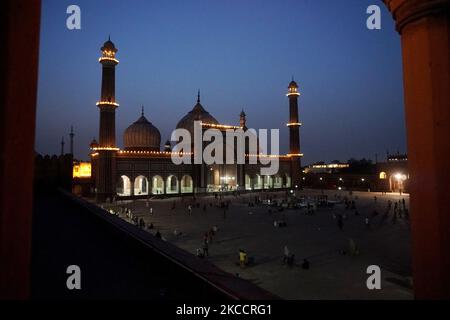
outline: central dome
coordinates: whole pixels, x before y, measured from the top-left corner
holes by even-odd
[[[161,134],[157,128],[150,122],[146,119],[142,111],[141,117],[135,122],[126,129],[123,136],[124,146],[125,150],[135,150],[156,151],[160,151]]]
[[[216,124],[220,123],[210,114],[203,107],[200,103],[200,94],[198,93],[197,103],[190,112],[181,119],[178,123],[176,127],[177,129],[182,128],[187,130],[193,134],[194,125],[194,121],[202,121],[203,123]]]

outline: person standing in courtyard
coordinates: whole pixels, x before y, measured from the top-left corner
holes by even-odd
[[[287,263],[290,256],[290,252],[287,246],[285,244],[284,249],[283,263],[285,264]]]
[[[205,257],[208,257],[209,255],[208,245],[208,241],[204,241],[203,248],[203,253]]]
[[[240,267],[242,268],[246,266],[247,262],[247,255],[245,251],[241,249],[239,251],[239,259]]]
[[[339,215],[339,217],[337,221],[338,228],[341,230],[343,230],[343,220],[342,216]]]

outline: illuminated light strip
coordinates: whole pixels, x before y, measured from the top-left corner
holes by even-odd
[[[298,122],[296,123],[288,123],[285,125],[289,127],[292,126],[302,126],[302,123]]]
[[[299,153],[295,154],[287,154],[288,157],[302,157],[305,155],[302,153]]]
[[[120,149],[121,148],[113,147],[94,147],[90,149],[93,149],[91,150],[98,151],[104,150],[119,151]]]
[[[99,62],[105,61],[109,61],[114,62],[118,64],[119,62],[120,61],[115,58],[107,57],[100,57],[99,60]]]
[[[263,154],[247,154],[244,156],[249,157],[254,157],[271,158],[287,158],[290,156],[288,155],[279,155]]]
[[[99,155],[99,153],[97,152],[93,153],[90,155],[94,157]]]
[[[207,127],[215,128],[232,129],[241,129],[244,128],[240,126],[226,125],[216,124],[208,123],[201,123],[202,126]]]
[[[161,155],[193,155],[193,153],[191,152],[178,152],[160,151],[151,151],[133,150],[119,150],[119,153],[124,154],[142,154]]]
[[[293,93],[287,93],[286,96],[295,95],[300,96],[300,93],[296,92],[291,92]]]
[[[97,106],[102,105],[110,105],[114,106],[119,107],[119,104],[115,102],[104,101],[100,101],[96,103]]]

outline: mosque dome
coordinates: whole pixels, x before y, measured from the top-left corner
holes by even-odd
[[[135,150],[156,151],[160,151],[161,134],[157,128],[150,122],[145,118],[143,111],[142,112],[141,117],[131,125],[125,130],[123,138],[124,146],[125,150]]]
[[[193,134],[194,125],[194,121],[202,121],[203,123],[216,124],[220,123],[210,114],[204,108],[200,103],[200,94],[198,93],[197,103],[190,112],[183,117],[178,123],[176,127],[177,129],[182,128],[187,130]]]

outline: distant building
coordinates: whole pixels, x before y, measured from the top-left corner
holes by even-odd
[[[335,162],[328,164],[321,162],[308,166],[303,169],[304,174],[303,179],[303,186],[312,188],[325,189],[348,190],[387,192],[408,192],[408,186],[409,176],[407,164],[407,156],[398,154],[396,155],[388,155],[386,162],[378,162],[374,164],[367,160],[355,161],[347,163],[343,163]]]
[[[377,163],[377,168],[378,180],[379,188],[393,192],[408,192],[408,188],[409,176],[407,155],[403,154],[399,154],[395,155],[388,155],[386,162],[382,163]]]
[[[334,162],[329,164],[323,163],[325,162],[321,162],[305,167],[303,170],[304,173],[331,173],[339,171],[341,169],[349,168],[350,165],[347,163]]]

